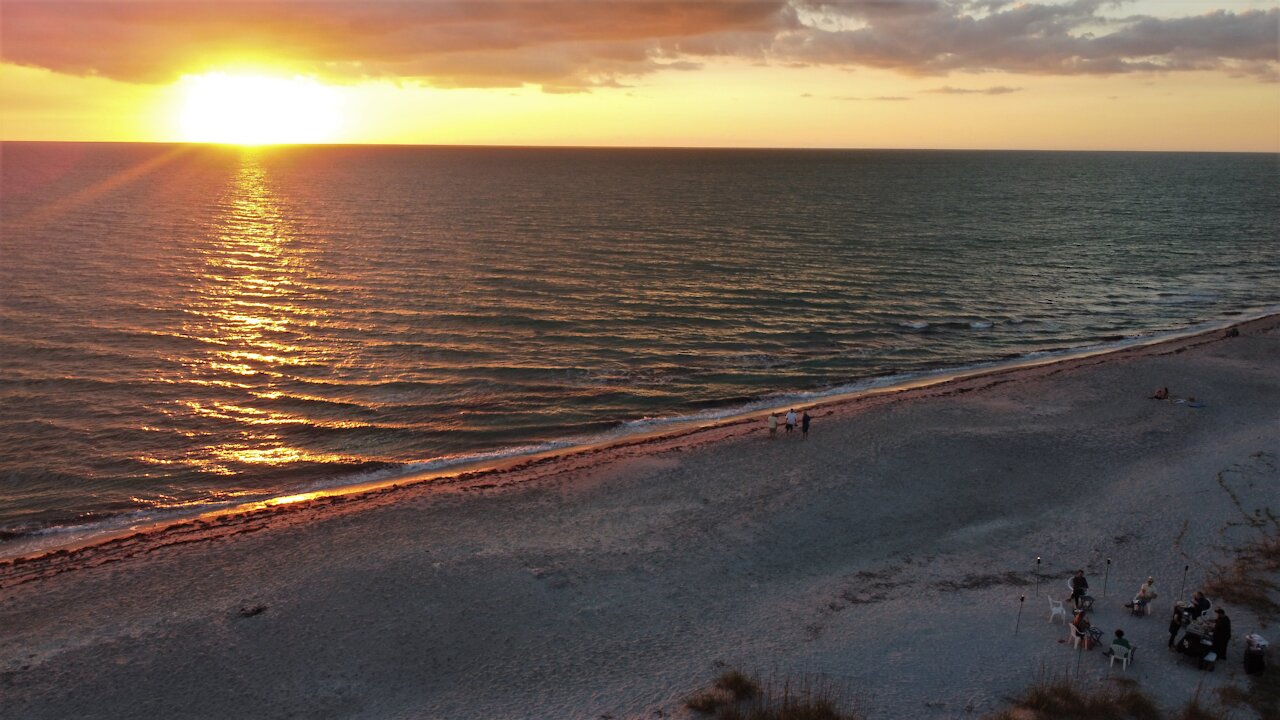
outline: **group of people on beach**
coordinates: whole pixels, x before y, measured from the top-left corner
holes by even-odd
[[[1214,660],[1221,660],[1225,658],[1232,631],[1230,618],[1222,607],[1213,608],[1213,618],[1207,614],[1213,605],[1201,591],[1196,591],[1189,602],[1179,602],[1175,604],[1169,626],[1169,636],[1168,647],[1198,657],[1204,657],[1209,653],[1214,654]]]
[[[805,440],[810,429],[811,417],[806,410],[802,411],[802,415],[797,416],[795,409],[791,409],[784,415],[785,427],[786,432],[790,433],[794,430],[798,423],[801,429],[802,436]],[[772,412],[767,416],[767,423],[771,439],[776,436],[779,424],[778,415]]]
[[[1213,608],[1213,618],[1207,616],[1213,604],[1202,591],[1195,591],[1189,601],[1180,601],[1175,604],[1169,628],[1169,647],[1202,659],[1208,658],[1211,662],[1224,659],[1231,636],[1231,620],[1222,607]],[[1087,594],[1088,582],[1082,570],[1077,570],[1068,582],[1072,594],[1063,601],[1072,603],[1075,612],[1071,624],[1073,633],[1082,640],[1085,649],[1090,649],[1102,641],[1103,631],[1093,626],[1086,615],[1093,607],[1093,598]],[[1135,616],[1142,617],[1149,614],[1151,602],[1158,597],[1154,576],[1148,576],[1130,601],[1123,605]],[[1110,655],[1118,652],[1127,657],[1133,650],[1122,629],[1116,629],[1109,648],[1103,655]]]

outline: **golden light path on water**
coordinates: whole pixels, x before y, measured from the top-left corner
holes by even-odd
[[[274,386],[287,377],[281,369],[311,363],[317,350],[304,344],[310,336],[306,329],[324,321],[324,312],[317,303],[301,302],[322,292],[308,280],[312,273],[287,215],[276,201],[257,151],[245,148],[240,167],[227,188],[221,204],[226,211],[212,229],[209,242],[202,248],[203,268],[195,283],[198,290],[186,310],[190,319],[182,332],[200,341],[206,352],[183,359],[185,370],[182,382],[220,386],[241,400],[231,402],[191,399],[183,400],[175,411],[236,424],[238,430],[234,438],[191,448],[179,461],[208,472],[229,476],[244,471],[246,466],[265,467],[308,462],[341,462],[345,457],[316,453],[290,443],[278,433],[281,427],[297,424],[322,424],[298,415],[254,406],[255,401],[270,401],[284,394]]]

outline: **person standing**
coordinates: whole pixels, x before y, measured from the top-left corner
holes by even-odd
[[[768,424],[770,439],[775,439],[778,426],[778,420],[776,415],[771,412],[768,417],[767,424]]]
[[[801,421],[802,437],[806,440],[810,428],[811,418],[806,409],[802,414]]]
[[[1174,606],[1172,615],[1168,629],[1169,633],[1168,648],[1174,648],[1179,639],[1178,636],[1183,627],[1189,620],[1189,615],[1183,602],[1179,601]]]
[[[794,409],[790,409],[785,416],[785,422],[786,430],[789,434],[794,429],[796,422],[796,414]]]
[[[1231,637],[1231,623],[1230,619],[1222,608],[1219,607],[1214,610],[1216,617],[1212,632],[1212,651],[1217,654],[1217,659],[1220,661],[1225,660],[1227,648]]]

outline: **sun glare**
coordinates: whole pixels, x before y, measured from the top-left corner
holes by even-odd
[[[314,143],[332,142],[335,138],[341,123],[338,91],[311,78],[299,76],[288,78],[257,75],[241,75],[214,72],[196,76],[185,76],[181,82],[183,101],[179,120],[182,139],[186,141],[250,145]]]

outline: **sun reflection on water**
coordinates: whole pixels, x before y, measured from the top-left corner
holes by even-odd
[[[329,423],[289,412],[257,405],[291,397],[277,386],[290,380],[287,369],[324,361],[307,329],[325,321],[325,312],[315,299],[323,295],[314,282],[305,246],[300,242],[286,210],[277,202],[260,156],[248,150],[222,201],[225,211],[201,251],[201,264],[182,333],[199,341],[204,353],[183,358],[184,382],[220,393],[175,402],[171,413],[194,420],[234,425],[234,434],[210,433],[223,441],[189,449],[180,462],[217,475],[235,475],[249,466],[279,466],[307,462],[341,462],[348,458],[329,453],[315,452],[290,442],[279,434],[288,426],[351,426],[343,423]],[[166,464],[166,459],[151,456],[138,459],[149,464]]]

